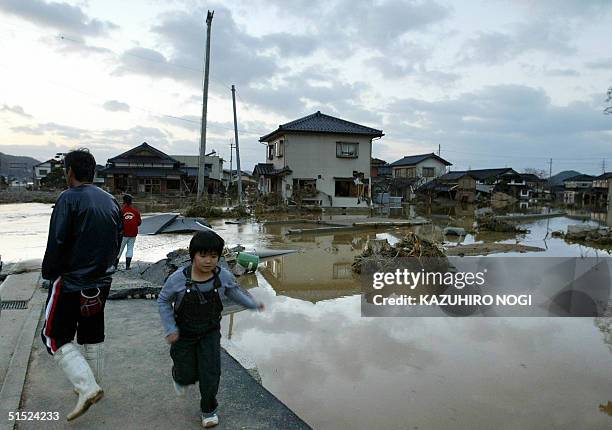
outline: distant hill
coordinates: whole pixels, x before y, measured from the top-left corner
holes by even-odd
[[[549,180],[549,185],[552,186],[563,185],[563,181],[571,177],[578,175],[582,174],[581,173],[573,170],[566,170],[568,171],[563,171],[556,174],[552,176]]]
[[[33,167],[41,162],[31,157],[23,156],[16,156],[5,154],[0,152],[0,175],[6,177],[21,179],[31,179],[33,175]]]

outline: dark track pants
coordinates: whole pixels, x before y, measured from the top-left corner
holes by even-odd
[[[179,340],[170,346],[170,354],[173,361],[173,378],[179,385],[190,385],[198,381],[201,398],[200,406],[202,412],[207,413],[215,411],[218,405],[216,397],[218,391],[221,371],[220,358],[220,340],[221,336],[220,329],[215,329],[197,338],[182,338],[179,333]]]
[[[41,333],[42,340],[46,347],[48,352],[52,355],[62,346],[67,343],[72,342],[76,334],[78,344],[93,344],[104,342],[105,337],[104,314],[104,306],[110,290],[110,286],[99,286],[100,292],[101,308],[99,312],[94,315],[83,315],[81,311],[81,291],[65,291],[61,278],[58,278],[49,288],[45,311],[45,321]]]

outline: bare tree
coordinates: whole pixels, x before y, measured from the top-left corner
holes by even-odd
[[[607,92],[606,103],[607,103],[611,104],[610,106],[608,106],[604,109],[604,113],[607,114],[612,114],[612,91],[612,86],[608,88]]]
[[[529,168],[525,168],[523,173],[532,174],[536,175],[539,178],[543,179],[547,178],[548,174],[545,169]]]

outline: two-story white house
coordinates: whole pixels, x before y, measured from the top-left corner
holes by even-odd
[[[592,191],[593,182],[595,178],[594,176],[584,174],[580,174],[563,180],[564,186],[563,200],[565,204],[592,204],[594,194]]]
[[[372,140],[384,136],[382,131],[317,112],[313,114],[279,126],[278,129],[260,138],[259,141],[266,145],[266,162],[256,165],[253,172],[258,181],[258,190],[262,193],[278,193],[287,201],[291,201],[292,197],[299,195],[302,203],[316,204],[322,207],[344,207],[351,208],[368,207],[364,198],[369,197],[370,167],[372,152]]]
[[[423,184],[445,174],[447,170],[447,166],[451,166],[453,164],[433,153],[406,156],[401,159],[391,163],[392,175],[395,178],[422,178]]]
[[[61,161],[56,159],[50,159],[46,161],[33,166],[33,180],[35,189],[41,187],[41,180],[45,178],[55,167],[60,166],[61,168]]]

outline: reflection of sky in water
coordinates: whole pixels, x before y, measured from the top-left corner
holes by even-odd
[[[611,419],[597,408],[612,399],[612,355],[592,319],[481,318],[477,319],[423,318],[364,318],[360,317],[359,284],[350,275],[349,262],[359,253],[369,237],[387,238],[392,244],[401,237],[401,229],[379,232],[308,236],[285,236],[289,228],[313,227],[309,225],[227,225],[221,220],[211,222],[230,246],[239,242],[250,248],[298,249],[302,252],[268,260],[257,275],[259,287],[250,291],[268,305],[265,313],[243,312],[235,315],[232,340],[251,355],[260,369],[264,385],[315,428],[335,429],[374,428],[396,429],[457,428],[606,428]],[[5,261],[43,257],[51,205],[0,205],[1,252]],[[134,258],[155,262],[175,248],[187,246],[191,235],[138,236]],[[525,224],[531,231],[519,242],[543,248],[547,229],[565,231],[567,225],[581,222],[565,218],[555,218]],[[594,249],[565,243],[562,239],[548,238],[546,252],[528,255],[581,255]],[[439,237],[441,227],[423,226],[414,229],[419,233]],[[464,243],[485,240],[515,241],[504,237],[479,237],[467,236]],[[229,318],[224,318],[223,333],[227,336]]]

